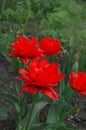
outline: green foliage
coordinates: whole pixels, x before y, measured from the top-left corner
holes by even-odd
[[[50,13],[48,11],[47,15],[48,16],[43,18],[45,19],[42,19],[41,23],[42,31],[42,35],[46,36],[50,36],[58,38],[63,42],[61,43],[64,43],[66,49],[69,46],[73,48],[74,48],[78,47],[77,48],[81,49],[81,46],[85,45],[85,41],[86,39],[85,34],[86,36],[86,30],[85,32],[86,24],[85,26],[86,19],[84,11],[86,12],[86,10],[84,6],[85,5],[81,5],[74,0],[65,0],[63,1],[58,2],[57,0],[57,3],[59,3],[59,6],[54,6],[55,10]]]
[[[0,53],[2,53],[7,59],[7,56],[8,48],[7,48],[10,44],[12,42],[15,40],[15,34],[13,33],[3,33],[5,34],[1,34],[0,37]]]
[[[65,84],[64,81],[64,79],[60,84],[60,96],[58,102],[53,101],[49,110],[47,118],[47,122],[48,124],[52,124],[53,129],[50,130],[56,130],[60,129],[61,130],[65,129],[66,130],[77,130],[76,126],[75,126],[72,124],[67,123],[65,122],[64,124],[64,120],[68,117],[76,112],[78,108],[79,110],[80,106],[81,105],[77,105],[72,108],[69,108],[69,105],[74,94],[74,92],[71,88],[70,90],[69,84]]]
[[[54,0],[54,2],[51,0],[42,0],[44,1],[40,0],[31,0],[31,3],[32,9],[34,12],[35,14],[35,10],[37,15],[38,13],[39,17],[41,14],[41,17],[46,17],[48,13],[53,12],[55,7],[59,6],[59,0]]]
[[[85,63],[86,59],[86,53],[85,52],[81,54],[79,60],[79,70],[81,71],[85,71],[86,73],[86,61]]]
[[[33,14],[31,9],[31,5],[30,1],[26,0],[22,0],[22,1],[18,3],[19,2],[15,2],[15,4],[14,8],[7,8],[3,13],[3,23],[6,28],[6,30],[12,29],[13,30],[17,32],[17,31],[21,32],[26,31],[28,25],[28,21],[31,17],[32,19]],[[6,26],[7,25],[9,26]]]

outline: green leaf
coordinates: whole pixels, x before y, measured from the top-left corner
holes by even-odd
[[[55,123],[56,122],[57,114],[56,115],[57,111],[57,106],[56,108],[55,104],[52,104],[52,105],[48,113],[47,119],[47,123]]]
[[[18,99],[13,95],[6,93],[0,93],[0,98],[3,98],[5,100],[11,105],[15,107],[18,113],[20,113],[21,109],[21,107],[19,105]]]
[[[49,103],[41,101],[37,103],[36,103],[33,109],[32,115],[30,115],[31,113],[30,114],[32,107],[31,105],[29,113],[27,113],[27,115],[19,124],[19,128],[20,128],[24,127],[27,122],[29,124],[29,128],[32,128],[30,127],[34,125],[31,124],[35,124],[33,123],[38,121],[38,117],[41,109],[42,109]],[[29,123],[28,121],[29,119]]]
[[[20,66],[19,59],[15,58],[13,58],[11,59],[11,63],[13,67],[13,69],[15,74],[18,75],[18,71]]]
[[[46,129],[48,125],[47,123],[42,123],[38,124],[34,124],[32,128],[29,130],[46,130]]]
[[[77,105],[75,106],[65,113],[65,116],[68,116],[74,114],[80,107],[80,105]]]
[[[36,120],[37,113],[38,115],[40,111],[40,110],[44,108],[48,103],[49,102],[45,102],[41,101],[37,103],[36,104],[34,108],[33,112],[31,116],[30,123],[30,127],[33,123],[35,119]]]
[[[7,108],[6,108],[0,104],[0,116],[8,117],[6,116],[8,116],[8,112]]]
[[[74,124],[70,123],[61,123],[63,124],[56,129],[56,130],[60,129],[61,130],[78,130],[76,126]]]
[[[29,113],[23,120],[19,122],[18,127],[18,128],[22,130],[22,128],[24,128],[28,119],[29,115]]]
[[[17,98],[14,96],[10,94],[6,93],[0,93],[0,98],[2,98],[7,101],[12,105],[16,104],[14,103],[17,102]],[[13,103],[13,101],[14,101],[14,102]]]

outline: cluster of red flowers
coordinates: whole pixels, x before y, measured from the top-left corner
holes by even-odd
[[[27,64],[28,63],[30,59],[37,58],[42,58],[46,56],[47,55],[52,55],[57,54],[62,52],[60,52],[61,48],[61,45],[59,40],[52,38],[49,37],[43,38],[39,40],[36,39],[38,38],[33,37],[29,39],[27,39],[27,38],[23,36],[19,36],[16,41],[12,43],[12,45],[8,47],[8,48],[12,50],[12,52],[10,52],[9,51],[8,56],[12,57],[10,56],[18,57],[22,59],[23,63]]]
[[[23,76],[18,77],[18,80],[20,80],[24,81],[24,85],[21,87],[20,91],[21,95],[23,91],[25,91],[31,93],[38,92],[40,91],[47,96],[55,100],[59,99],[58,98],[58,94],[54,88],[51,87],[56,86],[57,86],[60,81],[65,77],[65,74],[63,74],[59,73],[59,67],[57,62],[53,62],[49,63],[48,60],[46,60],[45,56],[49,55],[49,56],[57,54],[62,54],[61,49],[62,48],[61,45],[60,41],[56,39],[48,37],[42,38],[39,40],[34,37],[33,37],[29,39],[23,36],[19,36],[16,41],[12,43],[12,45],[8,47],[13,52],[9,52],[8,55],[8,56],[12,57],[11,56],[17,57],[21,59],[23,63],[28,64],[29,61],[32,61],[27,66],[26,70],[23,68],[19,69],[19,73]],[[86,95],[86,73],[82,72],[76,72],[78,73],[72,72],[70,75],[70,84],[72,88],[76,90],[80,93]]]

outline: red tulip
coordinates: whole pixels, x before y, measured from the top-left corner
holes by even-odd
[[[39,47],[42,51],[43,54],[48,55],[61,54],[63,53],[61,51],[60,53],[61,45],[61,44],[59,40],[52,38],[48,37],[44,37],[46,38],[43,38],[39,41],[40,43]]]
[[[55,100],[59,99],[58,98],[58,95],[56,91],[51,87],[56,86],[57,86],[61,79],[62,80],[64,78],[64,74],[60,74],[58,71],[58,64],[55,62],[49,63],[48,60],[44,59],[42,60],[34,60],[29,64],[31,65],[27,66],[27,70],[23,69],[23,68],[19,70],[19,72],[22,76],[19,77],[18,80],[22,80],[26,83],[21,87],[20,92],[21,93],[25,90],[26,92],[31,93],[42,91],[42,93]]]
[[[86,73],[84,72],[72,72],[70,75],[70,86],[78,92],[83,95],[86,95]]]
[[[26,38],[22,36],[18,36],[17,40],[16,41],[12,43],[12,45],[8,47],[8,48],[12,50],[12,52],[10,52],[9,51],[8,56],[12,57],[11,56],[22,58],[22,61],[26,64],[27,64],[31,57],[32,58],[36,58],[42,56],[42,54],[40,53],[38,48],[36,44],[37,43],[37,39],[33,37],[29,39]]]

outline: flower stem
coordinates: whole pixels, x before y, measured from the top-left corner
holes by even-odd
[[[35,96],[34,94],[33,97],[32,105],[29,118],[27,120],[26,129],[24,130],[29,130],[31,126],[31,119],[34,108],[37,100],[38,95],[37,92]]]

